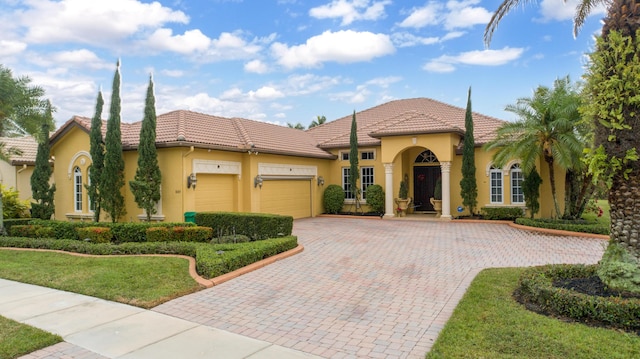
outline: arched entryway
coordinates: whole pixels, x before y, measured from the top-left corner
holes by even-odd
[[[439,161],[436,155],[431,151],[427,149],[419,154],[415,159],[413,165],[413,179],[414,201],[414,212],[433,212],[434,210],[430,200],[434,195],[435,186],[437,179],[441,177],[441,170]]]

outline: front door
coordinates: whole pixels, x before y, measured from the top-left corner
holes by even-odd
[[[432,205],[429,198],[433,197],[436,179],[442,174],[439,166],[415,166],[413,178],[414,180],[414,201],[415,211],[435,211]]]

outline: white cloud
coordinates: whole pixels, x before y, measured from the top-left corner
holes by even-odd
[[[263,62],[260,60],[256,59],[251,61],[250,61],[244,65],[244,68],[245,72],[261,74],[267,73],[269,70],[268,66]]]
[[[442,7],[439,3],[432,2],[422,7],[413,9],[408,17],[403,20],[399,25],[401,27],[420,28],[431,25],[437,25],[439,22],[439,13]]]
[[[4,40],[0,40],[0,57],[10,56],[18,54],[22,52],[27,48],[27,44],[19,41]]]
[[[398,47],[410,47],[420,45],[429,45],[439,43],[460,37],[464,35],[464,32],[450,32],[446,34],[442,37],[423,37],[417,36],[407,32],[401,32],[397,33],[393,33],[392,36],[393,43]]]
[[[388,88],[390,84],[396,83],[402,81],[402,78],[398,76],[387,76],[389,77],[385,77],[375,78],[366,82],[365,84],[368,85],[373,85],[378,86],[382,88]]]
[[[212,41],[198,29],[186,31],[183,35],[173,35],[172,29],[162,28],[156,30],[146,41],[147,45],[154,49],[163,51],[166,50],[183,54],[188,54],[196,52],[206,51]]]
[[[264,46],[272,42],[275,37],[275,33],[263,38],[254,38],[250,40],[243,39],[244,32],[238,31],[232,33],[226,32],[221,33],[217,39],[213,39],[209,48],[203,56],[199,58],[200,61],[209,62],[228,60],[245,59],[254,57],[263,50]]]
[[[484,66],[496,66],[503,65],[519,58],[525,50],[522,48],[513,48],[505,47],[500,50],[493,50],[489,49],[483,50],[464,52],[456,56],[452,56],[444,55],[432,60],[423,66],[423,69],[432,72],[451,72],[455,70],[455,65],[460,64]]]
[[[556,0],[543,0],[540,4],[540,11],[542,18],[535,19],[542,22],[571,20],[575,17],[576,7],[580,1],[578,0],[554,1]],[[590,12],[589,16],[600,15],[606,14],[606,2],[596,7]]]
[[[307,95],[320,92],[325,91],[343,82],[341,77],[320,76],[313,74],[303,74],[301,75],[292,75],[287,78],[284,86],[287,96],[296,96]]]
[[[48,56],[54,63],[60,64],[65,66],[84,67],[95,69],[109,69],[113,68],[113,64],[103,61],[92,51],[85,49],[65,51],[54,53]]]
[[[492,16],[492,13],[481,7],[475,7],[471,6],[481,2],[478,0],[467,0],[465,1],[449,1],[446,6],[449,11],[446,16],[445,21],[445,28],[451,30],[449,29],[465,28],[472,27],[478,24],[486,25],[490,20]]]
[[[153,29],[169,22],[187,24],[189,19],[183,12],[173,10],[160,4],[159,2],[145,3],[135,0],[121,0],[99,1],[73,0],[52,1],[48,0],[33,0],[29,2],[30,8],[25,11],[17,12],[19,20],[27,29],[26,38],[30,41],[38,43],[68,42],[73,41],[99,45],[106,42],[111,43],[131,36],[143,29]]]
[[[165,69],[160,71],[160,73],[166,76],[175,78],[184,76],[184,71],[180,70],[173,70]]]
[[[369,0],[333,0],[331,3],[324,5],[312,8],[309,11],[309,15],[314,18],[323,19],[342,18],[341,26],[348,25],[357,20],[376,20],[382,18],[386,15],[384,10],[385,6],[391,4],[391,0],[386,0],[374,2],[371,5]]]
[[[376,34],[369,32],[358,32],[350,30],[334,32],[327,31],[320,35],[309,38],[304,45],[290,46],[280,43],[274,43],[271,48],[273,54],[277,59],[278,63],[287,68],[308,67],[318,67],[324,62],[331,61],[342,63],[350,63],[364,61],[393,53],[395,49],[389,37],[384,34]]]
[[[281,91],[277,89],[272,86],[264,86],[254,91],[243,92],[240,88],[233,88],[226,91],[219,97],[223,100],[248,102],[247,101],[253,102],[273,100],[274,99],[284,97],[284,95]]]

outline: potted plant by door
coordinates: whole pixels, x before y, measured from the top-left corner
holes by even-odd
[[[431,199],[430,197],[430,202],[433,206],[435,211],[436,211],[436,218],[440,217],[442,213],[442,188],[441,177],[436,180],[434,191],[434,195]]]
[[[409,206],[411,202],[411,198],[408,197],[408,187],[406,181],[401,181],[400,183],[399,196],[395,200],[397,207],[398,216],[403,217],[406,215],[406,211]]]

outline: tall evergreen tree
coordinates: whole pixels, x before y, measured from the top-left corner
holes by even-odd
[[[477,204],[477,191],[475,157],[475,143],[473,131],[474,131],[471,103],[471,86],[468,92],[468,99],[465,118],[465,131],[463,147],[462,168],[462,178],[460,183],[461,189],[461,194],[463,201],[463,205],[469,208],[470,213],[473,217],[475,207]]]
[[[46,119],[41,126],[41,132],[36,159],[34,171],[31,177],[31,182],[32,196],[36,203],[32,203],[32,218],[50,219],[54,212],[54,202],[55,184],[49,184],[53,170],[50,163],[49,124],[52,120],[51,105],[47,100],[46,113]]]
[[[355,200],[356,206],[356,212],[359,205],[359,200],[360,192],[357,186],[357,182],[359,178],[359,168],[358,147],[357,126],[355,110],[354,109],[352,120],[350,136],[350,152],[349,157],[350,165],[349,180],[350,190]]]
[[[529,210],[531,219],[535,217],[533,216],[538,212],[540,207],[539,200],[540,193],[539,192],[539,188],[542,183],[542,179],[539,175],[535,166],[530,172],[526,174],[524,179],[522,183],[522,188],[525,200],[526,206]]]
[[[144,113],[144,118],[142,122],[140,134],[140,139],[138,151],[138,166],[134,180],[129,182],[131,190],[139,207],[146,211],[147,221],[151,221],[151,216],[156,213],[155,205],[160,199],[161,174],[157,158],[157,152],[155,144],[156,138],[156,120],[155,101],[152,76],[150,77],[147,92]]]
[[[118,61],[113,83],[109,117],[107,123],[107,130],[105,140],[105,146],[104,169],[101,177],[100,192],[102,206],[114,223],[126,213],[124,199],[121,191],[124,184],[124,163],[121,138],[121,120],[120,77],[120,61]]]
[[[86,186],[91,203],[93,207],[94,215],[94,221],[99,222],[101,211],[101,199],[100,195],[101,191],[100,187],[101,183],[101,178],[104,167],[104,142],[102,136],[102,114],[104,102],[102,94],[102,91],[99,91],[96,103],[95,114],[91,121],[90,140],[90,153],[92,160],[92,165],[89,174],[89,185]]]

